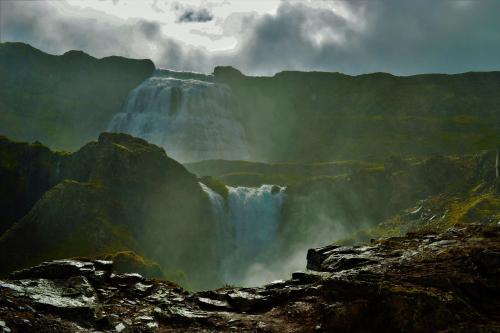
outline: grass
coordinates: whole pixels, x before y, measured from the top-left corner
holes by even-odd
[[[390,237],[401,236],[410,231],[414,232],[417,231],[435,233],[442,232],[457,225],[473,223],[485,223],[487,224],[500,222],[500,197],[492,191],[478,194],[470,193],[461,196],[449,197],[442,195],[429,198],[423,203],[418,214],[413,217],[408,212],[396,214],[385,221],[373,227],[360,230],[354,233],[349,237],[336,242],[341,245],[349,245],[368,242],[372,239],[377,239]]]

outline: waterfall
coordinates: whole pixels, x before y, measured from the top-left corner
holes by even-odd
[[[127,100],[122,110],[113,117],[108,127],[108,131],[128,133],[145,139],[164,148],[169,156],[181,162],[190,162],[209,159],[248,159],[248,147],[243,127],[233,113],[234,105],[230,89],[227,85],[215,83],[213,76],[198,73],[178,72],[167,70],[156,70],[154,74],[129,93]]]
[[[217,222],[218,231],[217,232],[221,258],[219,265],[221,280],[229,284],[240,284],[245,281],[247,272],[252,265],[264,261],[277,242],[277,235],[281,214],[281,207],[285,197],[285,187],[270,185],[263,185],[259,187],[228,187],[228,194],[227,205],[223,198],[205,185],[201,184],[202,188],[208,195],[212,205],[212,211]]]
[[[231,237],[231,235],[228,224],[226,206],[224,198],[219,194],[214,191],[209,187],[203,183],[199,182],[200,185],[203,190],[208,196],[211,206],[212,214],[217,225],[217,229],[216,236],[218,252],[222,255],[227,248],[225,245]]]

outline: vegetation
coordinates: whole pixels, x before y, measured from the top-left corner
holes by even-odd
[[[452,227],[473,223],[490,224],[496,224],[500,222],[500,198],[498,194],[498,186],[499,180],[495,172],[495,151],[479,155],[475,158],[461,157],[450,157],[447,161],[453,161],[451,165],[443,169],[443,163],[437,163],[430,158],[425,162],[417,163],[416,166],[432,176],[432,173],[444,180],[439,184],[431,177],[426,176],[427,180],[433,179],[427,186],[429,186],[428,196],[423,196],[418,200],[406,203],[406,210],[391,212],[381,223],[355,231],[348,237],[340,241],[339,244],[346,244],[365,243],[371,240],[396,236],[402,236],[409,232],[425,232],[438,233],[443,232]],[[433,165],[437,169],[430,169],[429,164]],[[425,175],[421,171],[419,175]]]
[[[272,77],[247,77],[231,67],[217,67],[214,72],[217,81],[230,85],[239,107],[236,111],[246,130],[247,136],[262,160],[278,162],[300,162],[384,158],[394,154],[406,156],[442,154],[464,154],[486,149],[494,149],[500,140],[500,96],[496,93],[500,88],[500,72],[474,72],[454,75],[430,74],[401,77],[380,73],[352,76],[334,73],[288,71],[279,73]]]
[[[0,179],[5,186],[2,190],[2,199],[10,200],[9,193],[16,193],[18,208],[14,215],[7,204],[0,206],[2,217],[10,213],[13,220],[0,235],[0,274],[51,259],[74,257],[88,257],[99,258],[120,253],[119,258],[124,267],[136,267],[147,273],[160,278],[170,277],[186,286],[198,289],[218,285],[217,276],[213,270],[215,230],[208,199],[200,188],[196,177],[188,172],[183,166],[167,157],[163,149],[128,135],[103,133],[97,142],[91,142],[72,154],[58,154],[39,144],[16,143],[4,138],[0,141]]]
[[[111,57],[96,59],[80,51],[71,51],[59,56],[49,55],[26,44],[18,43],[0,43],[0,117],[0,133],[15,139],[32,141],[38,140],[55,149],[74,150],[90,140],[94,140],[100,132],[104,131],[113,115],[119,111],[129,91],[152,74],[155,65],[149,60],[135,60],[118,57]]]
[[[378,161],[343,161],[316,163],[278,163],[274,164],[244,161],[209,160],[198,162],[184,164],[187,169],[201,177],[205,176],[214,177],[227,185],[236,186],[259,186],[263,184],[291,185],[324,177],[336,177],[364,169],[379,169],[383,168],[383,163]]]
[[[224,183],[223,183],[215,178],[208,176],[204,176],[199,179],[200,181],[201,182],[220,195],[227,201],[228,195],[228,190]]]

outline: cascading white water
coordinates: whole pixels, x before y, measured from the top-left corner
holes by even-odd
[[[114,116],[108,127],[109,131],[126,133],[143,138],[157,145],[164,147],[168,155],[181,162],[190,162],[208,159],[248,159],[248,147],[244,130],[233,114],[233,105],[230,88],[226,85],[213,82],[213,76],[198,73],[178,72],[167,70],[156,70],[154,75],[130,92],[124,107],[122,111]]]
[[[216,233],[218,249],[219,254],[222,255],[227,249],[228,240],[231,238],[231,233],[228,225],[226,204],[224,198],[219,194],[214,191],[209,187],[203,183],[199,182],[200,185],[203,190],[208,196],[211,204],[211,208],[214,219],[217,224],[217,231]]]
[[[218,230],[221,260],[220,265],[220,276],[224,283],[233,284],[245,284],[247,272],[252,265],[261,261],[265,261],[266,257],[276,244],[277,240],[277,235],[281,214],[281,207],[285,198],[285,187],[270,185],[263,185],[259,187],[228,187],[228,201],[226,206],[223,198],[202,183],[202,188],[208,195],[212,205],[212,210],[219,227],[224,230]]]

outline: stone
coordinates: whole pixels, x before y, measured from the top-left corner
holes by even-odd
[[[124,324],[122,323],[120,323],[115,326],[115,331],[117,332],[121,332],[126,328]]]
[[[500,225],[471,224],[434,234],[411,233],[404,237],[387,238],[372,246],[358,247],[329,246],[309,251],[313,266],[322,271],[293,272],[291,280],[281,281],[257,288],[226,287],[218,290],[189,293],[166,281],[154,280],[134,275],[115,275],[102,279],[87,278],[88,270],[81,270],[81,275],[64,278],[39,278],[45,274],[40,268],[25,270],[29,278],[17,279],[12,278],[0,281],[0,308],[1,324],[14,332],[32,331],[36,332],[57,327],[58,332],[73,332],[78,330],[152,332],[157,331],[220,332],[243,331],[281,332],[285,331],[354,332],[419,332],[448,331],[452,332],[495,331],[500,325],[498,316],[500,285],[498,284],[500,243]],[[91,260],[71,263],[70,267],[97,267]],[[50,270],[63,264],[56,262],[53,266],[47,262],[42,266]]]

